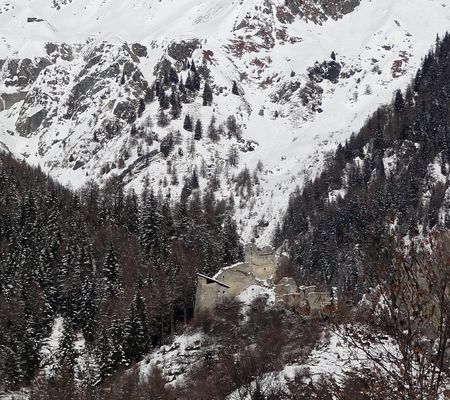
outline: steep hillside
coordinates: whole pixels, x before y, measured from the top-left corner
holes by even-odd
[[[73,382],[75,371],[89,360],[95,370],[84,371],[89,382],[98,384],[115,371],[139,360],[152,347],[164,341],[192,317],[195,297],[196,272],[213,275],[224,266],[241,260],[243,252],[228,203],[215,200],[211,193],[201,199],[197,192],[190,200],[174,204],[156,196],[151,190],[144,190],[142,198],[133,192],[125,193],[117,182],[110,182],[103,190],[94,184],[77,193],[69,191],[38,170],[1,152],[0,161],[0,393],[28,385],[42,371],[61,380],[58,391],[66,383],[68,393],[57,392],[57,399],[69,399],[72,386],[63,380],[71,373]]]
[[[340,146],[317,179],[307,183],[303,189],[298,189],[291,197],[282,228],[278,233],[276,241],[280,245],[284,240],[292,251],[299,276],[304,280],[321,281],[326,284],[336,284],[342,289],[345,299],[350,294],[361,295],[374,284],[381,266],[391,265],[393,250],[397,247],[414,248],[414,242],[419,239],[428,238],[433,231],[450,228],[450,149],[449,145],[450,121],[449,107],[450,81],[450,37],[447,33],[442,41],[437,41],[436,50],[428,54],[410,86],[404,92],[398,91],[391,105],[381,107],[371,117],[357,135],[353,135],[345,144]]]
[[[0,143],[14,154],[40,166],[62,182],[78,187],[91,180],[101,183],[113,175],[120,176],[128,186],[141,190],[146,181],[156,190],[177,199],[194,175],[198,175],[200,187],[211,186],[219,197],[235,196],[236,215],[243,238],[268,242],[291,192],[308,177],[320,170],[324,153],[349,137],[378,105],[390,100],[395,90],[406,85],[437,34],[446,31],[450,16],[450,8],[444,3],[432,0],[300,2],[295,0],[210,1],[188,0],[136,0],[125,4],[113,1],[18,1],[4,3],[0,10]],[[184,123],[187,113],[191,118],[194,131],[197,120],[201,120],[202,132],[195,135]],[[196,82],[185,85],[189,75]],[[204,101],[205,85],[210,98]]]

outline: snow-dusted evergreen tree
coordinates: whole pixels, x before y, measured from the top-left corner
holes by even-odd
[[[199,118],[196,122],[194,132],[194,139],[197,140],[201,140],[201,139],[203,135],[203,130],[202,123],[200,119]]]
[[[207,135],[208,137],[211,141],[216,142],[220,140],[220,138],[216,124],[217,120],[214,114],[211,118],[209,125],[208,124]]]
[[[128,316],[124,323],[124,350],[125,356],[128,361],[136,361],[149,350],[151,341],[146,311],[145,302],[141,292],[141,289],[138,287],[129,308]]]
[[[159,235],[160,217],[159,206],[156,197],[151,189],[145,196],[145,198],[141,211],[139,225],[139,232],[140,242],[144,253],[150,262],[157,262],[159,253],[159,240],[158,233]]]
[[[239,95],[239,91],[236,81],[233,81],[232,88],[232,94],[237,95]]]
[[[104,291],[108,297],[114,298],[119,295],[122,291],[122,283],[121,270],[118,257],[112,243],[110,243],[106,254],[104,260],[103,265],[104,287]]]
[[[157,125],[160,127],[166,127],[169,125],[170,121],[167,115],[164,111],[165,110],[161,109],[158,115],[157,121]]]
[[[223,259],[224,265],[230,265],[235,263],[243,258],[243,247],[239,236],[237,232],[237,226],[235,221],[230,215],[225,218],[223,229],[224,240],[223,243]]]
[[[76,338],[74,330],[72,323],[68,319],[64,319],[61,338],[60,338],[56,355],[56,365],[58,373],[65,373],[69,374],[73,376],[75,372],[76,365],[77,365],[76,361],[78,354],[75,348],[75,342]]]
[[[203,106],[211,106],[212,104],[213,98],[213,94],[210,85],[209,86],[208,82],[205,82],[203,94]]]
[[[186,114],[183,124],[183,129],[185,129],[187,131],[192,132],[193,130],[193,125],[192,120],[189,114]]]

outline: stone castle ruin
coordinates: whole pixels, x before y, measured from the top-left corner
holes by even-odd
[[[213,278],[202,274],[198,274],[195,310],[196,313],[213,310],[218,304],[235,298],[250,286],[259,286],[273,289],[275,296],[275,306],[280,309],[289,309],[302,314],[318,314],[332,311],[336,303],[331,292],[318,292],[315,286],[298,286],[294,279],[285,277],[274,285],[274,279],[279,265],[284,256],[279,254],[270,246],[259,249],[255,244],[247,244],[245,248],[245,261],[231,266],[223,267]]]

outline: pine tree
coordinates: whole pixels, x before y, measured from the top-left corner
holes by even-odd
[[[239,91],[236,81],[233,81],[232,88],[232,94],[237,95],[239,95]]]
[[[137,114],[138,114],[138,118],[139,116],[140,118],[145,110],[145,101],[142,99],[140,99],[139,102],[139,106]]]
[[[194,90],[193,85],[191,74],[189,71],[185,82],[185,88],[192,92]]]
[[[187,131],[192,132],[193,130],[193,126],[191,118],[189,114],[186,114],[183,125],[183,129],[185,129]]]
[[[136,234],[138,231],[138,216],[139,212],[138,207],[138,199],[135,192],[132,188],[127,194],[125,198],[124,215],[124,221],[125,225],[130,233]]]
[[[181,114],[182,106],[181,101],[179,95],[175,92],[177,91],[173,90],[170,98],[171,108],[170,112],[172,119],[177,119],[179,118]]]
[[[161,110],[165,110],[169,108],[170,106],[170,100],[166,94],[164,90],[161,90],[159,98],[159,103]]]
[[[108,330],[108,334],[111,346],[110,345],[111,351],[110,358],[113,370],[117,370],[121,365],[125,365],[126,361],[124,350],[124,339],[123,324],[117,317],[112,320],[110,328]]]
[[[170,85],[169,73],[166,71],[164,71],[163,78],[163,83],[164,87],[166,87]]]
[[[24,380],[29,381],[33,378],[40,365],[41,357],[40,350],[41,336],[36,326],[33,316],[26,313],[23,323],[23,331],[15,333],[21,337],[18,339],[20,344],[21,368]]]
[[[223,234],[223,261],[224,265],[231,265],[243,259],[243,247],[241,243],[239,235],[237,231],[237,227],[236,223],[232,217],[228,216],[224,221]]]
[[[149,328],[145,308],[145,303],[139,287],[136,293],[129,308],[128,317],[125,322],[124,329],[125,334],[124,341],[124,351],[126,359],[130,361],[137,361],[150,349],[150,339]]]
[[[233,145],[229,148],[228,156],[227,154],[227,159],[230,165],[234,167],[237,167],[239,162],[239,154],[237,146]]]
[[[197,73],[199,72],[194,72],[193,76],[192,77],[192,87],[194,91],[199,91],[201,87],[201,79],[199,74]]]
[[[159,205],[153,191],[150,191],[146,197],[142,207],[139,224],[139,236],[141,245],[144,252],[149,261],[156,263],[159,257],[158,251],[159,249],[159,238],[160,220]]]
[[[183,82],[182,78],[180,78],[180,83],[179,81],[178,89],[181,94],[186,94],[186,88],[184,83]]]
[[[100,333],[99,332],[98,338],[95,344],[95,355],[96,373],[94,379],[94,383],[98,385],[105,380],[104,379],[112,375],[114,371],[114,367],[113,362],[111,358],[112,348],[107,330],[103,327]]]
[[[213,98],[213,94],[211,88],[208,83],[209,82],[205,82],[203,94],[203,106],[211,106],[212,104]]]
[[[121,275],[120,267],[118,257],[113,245],[110,243],[109,247],[104,259],[103,266],[104,285],[104,289],[108,297],[114,298],[120,294],[122,290]]]
[[[171,83],[176,84],[180,81],[179,80],[178,75],[176,71],[172,66],[169,73],[169,79]]]
[[[162,128],[167,127],[170,123],[170,121],[163,109],[161,109],[159,113],[157,121],[157,125]]]
[[[191,178],[190,187],[193,189],[198,189],[199,187],[199,182],[197,170],[198,169],[194,168]]]
[[[153,102],[155,98],[155,87],[154,85],[145,91],[145,98],[144,96],[145,103],[147,103],[148,104]]]
[[[160,145],[160,151],[163,155],[164,157],[168,157],[169,153],[170,154],[174,147],[174,141],[173,134],[174,133],[170,132],[161,140]]]
[[[194,139],[197,140],[201,140],[201,139],[203,135],[203,129],[202,124],[200,119],[199,118],[196,122],[194,133]]]
[[[216,125],[216,117],[213,115],[211,118],[211,119],[210,123],[208,127],[207,134],[208,137],[211,141],[216,142],[220,140],[220,136],[218,135],[218,131]]]
[[[75,349],[75,334],[73,328],[73,326],[69,320],[64,319],[62,335],[58,348],[56,356],[57,356],[57,367],[60,373],[67,373],[73,376],[77,362],[77,353]]]
[[[394,109],[396,113],[401,113],[403,112],[405,108],[405,104],[402,93],[399,89],[396,93],[394,103]]]

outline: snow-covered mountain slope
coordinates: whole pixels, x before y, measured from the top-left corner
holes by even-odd
[[[196,168],[201,188],[210,183],[219,196],[236,195],[236,217],[241,223],[243,238],[249,239],[257,234],[259,242],[268,242],[292,191],[321,167],[325,154],[356,131],[375,108],[391,99],[395,90],[404,87],[415,73],[422,57],[433,44],[437,34],[442,34],[450,25],[450,5],[441,0],[340,0],[332,1],[259,0],[136,0],[125,2],[114,0],[11,0],[0,3],[0,144],[34,164],[38,163],[59,180],[77,187],[92,179],[100,183],[114,175],[120,176],[129,187],[140,188],[148,182],[156,191],[176,197],[181,193],[184,178],[189,181]],[[200,76],[200,89],[183,94],[172,80],[162,87],[167,96],[183,97],[180,115],[173,115],[169,109],[161,116],[158,98],[153,99],[156,80],[163,82],[172,69],[184,83],[192,73],[192,61]],[[202,121],[204,131],[201,140],[194,140],[192,132],[182,129],[185,114]],[[212,104],[204,106],[201,94],[207,81],[213,92]],[[216,119],[216,138],[206,132],[212,116]],[[237,133],[229,119],[230,114],[235,116],[239,128]],[[158,121],[166,115],[170,121]],[[160,153],[168,145],[170,151]]]

